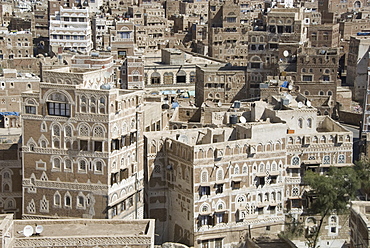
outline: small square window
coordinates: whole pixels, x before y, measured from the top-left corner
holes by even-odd
[[[89,150],[88,149],[88,141],[86,140],[80,140],[80,150],[85,151]]]
[[[260,63],[251,63],[251,68],[255,68],[259,69],[260,67]]]
[[[312,81],[312,75],[303,75],[303,79],[302,77],[303,81]]]
[[[199,191],[200,195],[201,196],[206,195],[210,195],[210,187],[208,186],[201,186],[200,189],[200,193]]]
[[[39,170],[46,170],[46,163],[42,161],[37,161],[36,164],[36,169]]]
[[[100,141],[95,141],[94,144],[94,151],[97,151],[102,152],[103,143]]]
[[[235,190],[240,189],[240,182],[233,181],[232,184],[232,189]]]

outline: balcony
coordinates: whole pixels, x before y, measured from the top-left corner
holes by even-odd
[[[287,177],[285,180],[286,183],[289,184],[301,184],[302,180],[301,181],[301,177]]]
[[[55,26],[55,25],[50,27],[50,34],[54,34],[63,33],[67,31],[71,33],[72,32],[81,32],[81,34],[91,34],[91,32],[90,27],[85,25],[86,26],[73,26],[65,27]]]

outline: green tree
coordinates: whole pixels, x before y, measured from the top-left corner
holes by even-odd
[[[301,237],[304,232],[304,226],[302,222],[297,219],[291,214],[287,214],[285,218],[285,232],[284,230],[281,234],[285,237],[289,239],[293,239],[299,237]]]
[[[356,170],[359,177],[359,179],[361,182],[361,188],[365,193],[369,194],[370,192],[370,160],[368,157],[364,157],[359,161],[356,162],[355,165],[354,169]]]
[[[341,168],[331,167],[328,173],[324,175],[308,170],[304,178],[304,183],[309,185],[310,189],[309,193],[313,195],[312,200],[308,206],[307,213],[311,215],[319,216],[318,224],[316,229],[311,235],[306,237],[308,246],[311,248],[316,248],[321,229],[324,219],[334,212],[341,214],[345,213],[348,209],[349,201],[355,197],[355,193],[359,189],[360,185],[357,172],[353,167],[345,167]]]

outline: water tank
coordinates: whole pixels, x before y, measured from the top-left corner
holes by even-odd
[[[239,118],[235,115],[230,115],[229,118],[229,123],[232,124],[236,124],[238,119]]]
[[[111,89],[111,85],[107,84],[104,84],[100,86],[100,89],[106,90],[110,90]]]

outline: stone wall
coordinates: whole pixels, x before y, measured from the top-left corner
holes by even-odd
[[[362,122],[362,114],[360,113],[356,113],[344,111],[339,111],[339,120],[347,124],[349,124],[358,126],[360,122],[361,120]]]

